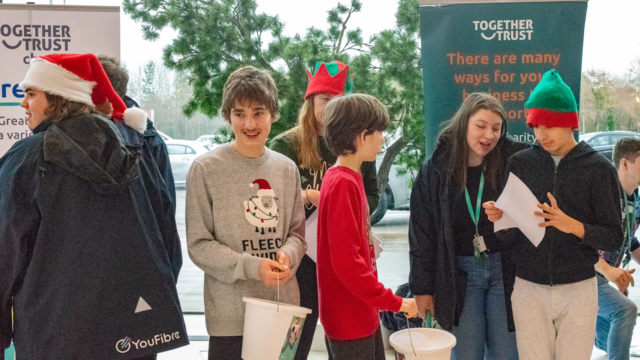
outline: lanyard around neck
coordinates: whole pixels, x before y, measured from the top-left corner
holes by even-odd
[[[476,210],[474,214],[470,198],[469,193],[465,186],[465,196],[468,209],[475,226],[476,230],[476,234],[478,234],[478,226],[480,215],[482,196],[484,185],[484,175],[485,174],[481,173],[479,188],[477,198]]]

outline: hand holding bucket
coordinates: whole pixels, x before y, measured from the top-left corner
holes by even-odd
[[[401,307],[399,311],[405,313],[407,318],[411,318],[419,316],[418,315],[418,309],[417,304],[415,299],[411,298],[403,298]]]
[[[290,260],[288,256],[285,252],[281,251],[278,254],[278,262],[269,259],[263,258],[260,263],[259,272],[261,280],[266,286],[273,287],[278,286],[278,282],[284,284],[292,278],[292,273],[290,270]]]

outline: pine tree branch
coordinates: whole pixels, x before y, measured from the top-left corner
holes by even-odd
[[[337,54],[339,53],[339,50],[341,46],[342,40],[346,30],[346,25],[349,20],[351,15],[353,11],[353,9],[352,7],[349,11],[348,15],[344,22],[343,22],[341,27],[342,27],[338,40],[338,44],[336,48],[334,49],[334,53]]]

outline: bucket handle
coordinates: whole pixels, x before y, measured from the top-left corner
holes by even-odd
[[[277,300],[276,298],[277,306],[276,313],[280,313],[279,309],[280,301],[280,294],[279,279],[279,275],[277,278]],[[280,270],[278,269],[275,270],[278,272],[280,272]]]
[[[410,342],[414,357],[417,357],[417,355],[414,347],[413,344],[411,336],[411,329],[409,321],[409,317],[407,315],[406,319],[407,323],[407,328],[409,336]],[[425,319],[418,311],[418,315],[423,321],[423,323],[427,321]]]

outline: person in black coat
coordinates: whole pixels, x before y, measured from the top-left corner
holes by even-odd
[[[26,359],[155,359],[155,354],[189,344],[175,285],[177,273],[161,229],[159,211],[153,208],[145,178],[153,179],[139,159],[142,155],[141,136],[121,122],[140,128],[146,117],[142,111],[129,111],[113,90],[96,57],[90,54],[53,54],[33,59],[21,87],[26,91],[22,106],[26,109],[28,125],[35,135],[17,142],[0,160],[0,289],[0,350],[8,347],[13,337],[17,356]],[[12,307],[15,323],[11,324]]]
[[[507,295],[514,276],[510,271],[508,249],[501,246],[493,231],[493,226],[479,204],[485,201],[496,200],[500,192],[507,160],[510,156],[528,145],[510,140],[507,136],[506,114],[500,102],[488,94],[474,93],[468,97],[440,135],[436,150],[422,167],[412,188],[409,233],[411,267],[409,281],[411,292],[415,295],[419,310],[423,314],[429,309],[444,329],[453,332],[458,341],[452,352],[452,359],[468,360],[479,359],[518,359],[510,302]]]
[[[181,244],[175,219],[176,207],[176,196],[174,180],[166,144],[149,119],[145,116],[145,121],[138,122],[136,131],[122,122],[115,122],[126,144],[140,147],[142,151],[140,158],[141,175],[159,226],[172,266],[176,282],[183,262]],[[140,108],[136,102],[126,95],[129,77],[125,69],[121,67],[116,58],[99,54],[98,58],[115,91],[124,102],[127,108]]]
[[[166,144],[155,128],[153,122],[147,118],[145,127],[141,130],[144,136],[144,141],[145,151],[150,154],[169,192],[172,201],[173,211],[175,217],[175,210],[176,196],[174,180],[168,152]],[[127,108],[140,108],[137,102],[127,95],[127,89],[129,78],[127,71],[121,66],[116,58],[111,57],[104,55],[99,55],[98,58],[115,91],[124,102]]]

